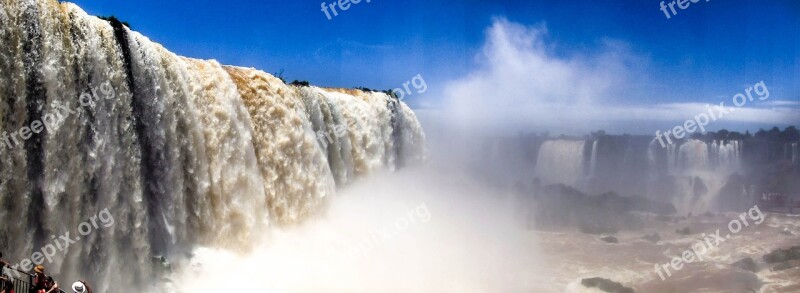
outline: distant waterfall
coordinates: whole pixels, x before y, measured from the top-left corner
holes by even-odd
[[[800,158],[798,151],[798,143],[792,143],[784,146],[785,152],[785,158],[790,161],[794,164],[798,163],[798,159]]]
[[[719,171],[728,175],[740,171],[741,167],[741,149],[739,141],[713,141],[711,144],[698,140],[691,139],[678,146],[670,145],[666,148],[667,162],[667,169],[670,174],[681,174],[702,172],[709,171]],[[653,148],[658,147],[651,144],[651,154]]]
[[[628,138],[605,137],[591,141],[591,147],[584,140],[567,140],[561,139],[544,141],[539,148],[535,170],[535,176],[541,180],[543,185],[556,184],[565,184],[590,194],[598,194],[611,191],[627,196],[650,196],[655,199],[672,202],[681,213],[701,213],[707,211],[712,205],[732,174],[742,172],[742,142],[734,140],[720,140],[708,142],[692,139],[677,142],[663,147],[655,140],[640,140]]]
[[[677,193],[674,197],[673,202],[678,210],[686,213],[690,212],[699,213],[707,210],[727,180],[728,176],[741,171],[741,143],[737,141],[714,141],[710,144],[699,140],[689,139],[678,146],[670,145],[666,148],[667,173],[675,177],[675,189]],[[650,144],[651,153],[660,146]],[[657,160],[651,160],[651,164],[656,164]],[[652,167],[653,170],[659,167]]]
[[[76,5],[49,0],[3,0],[0,9],[0,112],[3,141],[0,151],[0,244],[7,259],[26,259],[57,235],[75,231],[78,224],[107,207],[116,220],[115,226],[82,238],[46,266],[62,283],[79,278],[92,279],[99,292],[106,292],[111,283],[127,288],[151,279],[151,256],[181,256],[197,244],[244,250],[270,223],[295,223],[315,213],[335,192],[335,188],[381,169],[393,169],[425,159],[425,136],[415,115],[407,105],[380,92],[288,86],[273,76],[255,69],[225,66],[216,62],[179,57],[117,21],[109,22],[88,15]],[[75,109],[75,113],[50,124],[46,118],[62,109]],[[11,143],[24,137],[44,119],[46,128],[15,145]],[[92,99],[99,89],[112,90],[114,98]]]
[[[708,170],[710,169],[710,157],[708,145],[704,142],[696,140],[689,140],[679,147],[677,155],[679,156],[676,161],[678,162],[678,169],[685,172],[696,172]]]
[[[653,196],[653,194],[657,189],[656,185],[658,182],[662,173],[660,172],[659,157],[659,150],[663,149],[654,138],[648,145],[647,156],[647,163],[648,167],[647,172],[647,189],[648,196]]]
[[[714,141],[711,146],[712,156],[715,160],[715,165],[717,170],[726,170],[726,173],[732,173],[741,170],[741,150],[739,141],[721,142]]]
[[[595,175],[596,170],[597,166],[597,153],[599,140],[595,140],[592,145],[591,153],[590,157],[589,176],[592,179]]]
[[[667,173],[670,174],[677,172],[678,168],[678,160],[680,156],[678,154],[678,147],[673,144],[669,144],[666,148],[666,163]],[[656,146],[651,146],[652,149]]]
[[[559,183],[574,186],[578,186],[584,177],[584,151],[585,141],[554,140],[544,142],[539,151],[535,172],[536,176],[541,179],[543,184],[555,184]]]

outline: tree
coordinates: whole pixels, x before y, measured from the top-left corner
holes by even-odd
[[[366,87],[354,87],[354,89],[360,90],[366,92],[376,92],[376,91]]]
[[[302,81],[294,80],[294,81],[290,83],[290,85],[300,87],[309,87],[310,85],[311,84],[307,81]]]
[[[762,129],[759,129],[755,134],[755,138],[761,139],[765,139],[767,135],[767,134],[766,130]]]
[[[131,29],[131,27],[129,23],[125,21],[121,21],[113,15],[111,16],[97,16],[102,20],[106,20],[104,21],[112,22],[116,21],[119,22],[130,29]]]
[[[286,81],[284,77],[284,72],[285,72],[284,68],[280,68],[277,72],[273,74],[276,78],[280,79],[283,83],[286,83]]]
[[[590,137],[593,138],[597,138],[601,137],[606,136],[606,131],[604,130],[597,130],[599,131],[592,132],[590,133]]]
[[[730,134],[730,132],[724,129],[723,129],[717,132],[717,139],[723,140],[728,138]]]
[[[790,126],[786,128],[785,129],[783,133],[782,138],[785,142],[791,142],[800,140],[800,131],[794,126]]]
[[[767,134],[767,139],[770,140],[775,141],[780,140],[781,134],[782,133],[780,129],[778,127],[774,127],[768,131]]]

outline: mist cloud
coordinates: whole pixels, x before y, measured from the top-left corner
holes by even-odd
[[[486,31],[486,40],[478,59],[476,69],[464,76],[445,84],[445,109],[448,119],[461,126],[495,132],[504,130],[511,132],[532,130],[579,134],[598,129],[599,126],[630,130],[632,123],[642,123],[648,127],[678,123],[706,111],[706,103],[684,102],[651,104],[647,101],[687,101],[682,97],[658,97],[659,93],[644,91],[654,84],[649,77],[649,59],[631,51],[626,43],[609,39],[602,40],[600,49],[590,52],[571,52],[550,40],[546,26],[542,24],[527,26],[497,17]],[[797,124],[800,111],[795,101],[779,101],[780,97],[775,100],[760,101],[739,109],[714,126],[723,127],[725,123],[740,122],[770,124]],[[656,129],[638,127],[638,133],[650,133]],[[723,101],[732,106],[730,97],[709,104],[715,105]],[[708,100],[708,97],[690,97],[690,100]]]

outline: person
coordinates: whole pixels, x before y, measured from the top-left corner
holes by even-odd
[[[41,265],[38,265],[34,267],[33,281],[32,285],[34,289],[34,292],[38,293],[46,291],[46,275],[44,274],[45,268],[45,267]]]
[[[55,293],[59,292],[59,287],[57,282],[50,276],[49,277],[48,275],[46,284],[48,291],[45,292],[48,293]]]
[[[42,265],[38,265],[34,267],[34,280],[33,282],[34,292],[39,293],[49,293],[58,292],[58,283],[54,281],[52,277],[45,275],[45,267]]]
[[[14,293],[13,282],[10,277],[5,274],[5,268],[8,267],[10,268],[10,264],[2,258],[3,256],[2,252],[0,252],[0,293]]]
[[[3,258],[3,254],[4,253],[0,252],[0,275],[2,275],[5,271],[5,267],[9,267],[11,266],[9,262],[5,261]]]
[[[12,293],[16,292],[14,291],[13,282],[8,277],[4,275],[0,275],[0,293]]]
[[[78,281],[72,284],[72,289],[74,293],[93,293],[92,289],[91,288],[88,283],[82,280],[78,280]]]

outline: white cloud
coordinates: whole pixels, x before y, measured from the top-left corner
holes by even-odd
[[[652,106],[631,106],[609,107],[603,110],[607,113],[606,117],[596,117],[599,119],[605,119],[610,122],[621,122],[634,123],[638,121],[669,122],[681,123],[692,118],[697,115],[711,111],[714,115],[718,115],[718,110],[716,105],[711,105],[704,103],[673,103],[669,104],[659,104]],[[712,123],[737,122],[742,122],[759,124],[786,123],[797,123],[799,113],[796,108],[783,107],[763,108],[733,107],[731,102],[727,101],[725,102],[726,111],[734,110]]]
[[[465,76],[450,82],[445,86],[445,107],[449,120],[465,127],[494,131],[498,129],[546,131],[565,133],[586,133],[601,124],[605,127],[626,126],[621,128],[630,129],[630,124],[644,122],[648,127],[655,124],[678,124],[708,110],[705,103],[668,103],[647,105],[640,100],[643,95],[656,94],[642,90],[649,84],[647,59],[632,52],[624,42],[606,39],[598,52],[565,52],[547,40],[548,33],[545,25],[525,26],[498,17],[487,30],[486,37],[477,68]],[[734,122],[787,124],[797,122],[800,117],[796,101],[758,101],[758,108],[739,108],[720,121]],[[656,129],[640,129],[640,133],[650,133]],[[725,98],[716,103],[724,101],[731,107],[730,98]],[[657,99],[646,100],[664,100],[662,96]]]
[[[800,107],[800,101],[780,100],[773,100],[771,101],[765,101],[760,105],[771,107]]]

